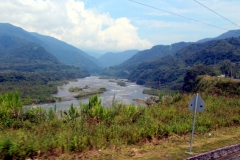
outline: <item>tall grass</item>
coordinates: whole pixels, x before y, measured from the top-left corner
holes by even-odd
[[[161,96],[161,101],[157,104],[146,107],[131,105],[115,104],[111,107],[106,107],[102,106],[101,99],[97,96],[92,96],[87,104],[79,103],[79,106],[71,105],[69,110],[57,111],[55,107],[46,111],[40,107],[34,108],[23,109],[17,93],[10,93],[1,96],[0,107],[0,158],[8,158],[23,159],[27,157],[35,157],[39,156],[44,157],[54,154],[81,152],[85,150],[104,149],[109,147],[120,146],[142,143],[142,142],[151,141],[156,138],[160,139],[165,138],[173,134],[183,135],[191,132],[191,128],[193,112],[188,110],[188,103],[194,94],[173,94],[166,96]],[[214,96],[204,93],[201,94],[206,104],[204,113],[197,113],[196,133],[204,133],[222,127],[240,125],[240,99],[237,97]]]
[[[210,94],[220,95],[225,96],[239,96],[240,94],[240,83],[239,81],[235,81],[229,78],[221,78],[209,76],[203,75],[205,76],[201,76],[197,77],[197,84],[195,88],[194,87],[194,91],[198,91],[203,92]]]

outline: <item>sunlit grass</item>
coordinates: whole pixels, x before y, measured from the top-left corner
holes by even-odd
[[[71,105],[69,110],[61,111],[56,111],[56,107],[46,111],[40,107],[23,110],[17,94],[10,94],[0,96],[0,126],[1,130],[0,139],[0,157],[10,157],[21,158],[37,156],[47,156],[54,153],[58,154],[69,153],[77,153],[92,150],[103,150],[116,147],[133,145],[165,139],[174,135],[183,136],[188,135],[191,131],[193,112],[188,110],[188,103],[194,94],[172,94],[167,96],[163,96],[159,103],[145,107],[130,105],[116,104],[108,108],[103,106],[98,96],[92,96],[87,104],[80,103],[78,106]],[[205,112],[197,114],[196,128],[195,129],[196,134],[203,134],[224,127],[239,126],[240,122],[240,99],[237,97],[213,96],[205,93],[200,94],[205,102]]]

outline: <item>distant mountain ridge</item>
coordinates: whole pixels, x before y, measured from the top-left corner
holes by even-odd
[[[84,52],[62,41],[58,40],[55,38],[48,36],[41,35],[37,33],[31,33],[26,31],[19,27],[16,27],[10,24],[6,23],[0,23],[0,36],[3,35],[9,35],[32,42],[33,42],[40,45],[46,49],[46,50],[52,54],[62,62],[66,64],[74,65],[86,70],[93,72],[98,71],[100,68],[97,64],[92,61],[98,62],[97,61],[97,59],[88,55]]]
[[[129,59],[122,63],[118,65],[110,67],[102,71],[102,74],[106,74],[109,70],[113,70],[114,74],[120,75],[123,73],[117,74],[116,72],[127,69],[130,69],[135,67],[140,64],[145,62],[152,61],[156,60],[168,55],[173,55],[179,50],[191,44],[193,44],[189,42],[181,42],[170,45],[158,45],[154,46],[150,49],[145,50],[137,52],[136,54]]]
[[[155,60],[167,55],[173,55],[179,50],[191,44],[192,43],[182,42],[178,42],[180,43],[176,43],[169,45],[158,45],[154,46],[150,49],[145,50],[141,51],[136,54],[131,58],[123,63],[122,65],[128,66],[129,62],[131,64],[135,63],[139,63],[149,61]]]
[[[150,61],[154,61],[158,60],[158,59],[168,55],[173,55],[177,53],[180,50],[192,44],[199,43],[207,42],[208,41],[226,39],[224,38],[239,37],[240,35],[240,30],[232,30],[230,31],[229,31],[220,35],[220,36],[213,38],[208,38],[200,40],[196,42],[182,42],[176,43],[169,45],[158,45],[154,46],[150,49],[145,49],[147,50],[140,51],[133,56],[129,59],[118,65],[114,66],[112,66],[102,71],[102,74],[107,74],[105,73],[110,72],[116,75],[123,75],[123,73],[115,73],[119,71],[121,72],[125,69],[128,69],[136,67],[140,64],[146,62]],[[125,78],[127,77],[125,76],[124,76]]]
[[[147,50],[140,51],[133,56],[129,59],[118,65],[112,66],[103,70],[100,74],[112,75],[120,77],[128,78],[128,74],[129,74],[127,70],[135,69],[136,68],[142,63],[154,61],[156,61],[165,56],[171,55],[175,55],[178,51],[190,45],[195,44],[206,42],[213,40],[218,40],[233,37],[239,37],[240,35],[240,30],[234,30],[221,34],[220,36],[213,38],[208,38],[194,42],[182,42],[176,43],[169,45],[158,45],[154,46],[150,49],[145,49]]]
[[[138,52],[140,51],[138,50],[125,50],[127,51],[119,52],[115,53],[111,52],[106,53],[97,59],[101,62],[101,63],[103,67],[107,67],[117,65],[127,60],[137,53]]]
[[[215,40],[219,40],[234,37],[232,38],[236,38],[240,36],[240,29],[238,30],[231,30],[218,36],[214,38],[207,38],[197,41],[197,43],[199,43]]]

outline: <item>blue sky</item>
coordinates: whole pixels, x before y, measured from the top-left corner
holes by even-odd
[[[229,30],[240,29],[239,27],[225,20],[192,0],[135,0],[135,1],[190,18],[224,28],[223,30],[189,20],[158,10],[137,4],[128,0],[55,0],[9,0],[0,2],[0,22],[9,23],[19,26],[28,31],[38,32],[38,33],[52,36],[71,44],[83,50],[108,51],[123,51],[129,49],[137,49],[141,50],[150,48],[154,45],[162,44],[166,45],[182,41],[189,42],[193,42],[205,38],[215,37]],[[232,21],[240,26],[240,0],[199,0],[197,1],[207,6],[218,13]]]

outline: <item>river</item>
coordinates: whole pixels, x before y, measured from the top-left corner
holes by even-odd
[[[61,86],[58,87],[58,93],[54,94],[53,96],[57,97],[61,97],[65,99],[66,99],[66,101],[37,105],[47,109],[48,108],[54,106],[55,104],[58,110],[68,109],[72,102],[75,106],[79,106],[79,101],[84,102],[82,103],[87,103],[89,98],[77,99],[73,97],[78,93],[69,92],[68,89],[71,87],[77,87],[84,88],[87,84],[90,88],[103,88],[103,87],[107,89],[107,91],[99,95],[99,96],[102,100],[102,104],[105,106],[111,106],[114,95],[115,95],[115,102],[127,104],[136,104],[136,102],[132,100],[135,99],[139,99],[146,100],[149,96],[150,95],[143,94],[142,91],[147,88],[143,86],[138,85],[135,83],[129,82],[125,79],[101,79],[100,80],[98,76],[89,76],[91,77],[81,78],[77,79],[77,81],[70,81],[68,84]],[[117,81],[121,81],[125,82],[126,86],[121,86],[117,84]]]

